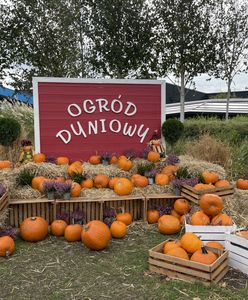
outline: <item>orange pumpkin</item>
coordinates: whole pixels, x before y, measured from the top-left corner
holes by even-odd
[[[215,187],[229,187],[230,186],[230,182],[226,180],[220,180],[215,183]]]
[[[92,221],[87,224],[82,232],[81,237],[82,242],[83,242],[86,247],[92,250],[101,250],[107,247],[111,237],[111,233],[110,230],[106,224],[100,221],[96,220],[95,220],[93,221]]]
[[[186,215],[182,215],[179,220],[181,221],[179,222],[183,225],[185,223],[185,219]]]
[[[113,155],[110,160],[109,163],[110,164],[117,164],[118,163],[118,159],[117,156]]]
[[[68,166],[67,171],[67,172],[71,177],[75,172],[75,174],[79,173],[77,174],[82,174],[83,170],[83,167],[81,163],[79,162],[76,162],[72,163],[72,164]]]
[[[114,190],[116,194],[121,195],[127,195],[131,193],[133,189],[133,185],[131,181],[126,178],[119,178],[115,184],[114,185]]]
[[[217,255],[211,251],[206,249],[205,247],[202,247],[202,249],[197,251],[193,253],[190,260],[194,262],[197,262],[203,264],[210,265],[215,261],[217,260]]]
[[[181,247],[181,242],[178,240],[174,240],[176,241],[169,241],[164,244],[163,251],[164,254],[168,254],[166,253],[173,248],[177,247]]]
[[[14,253],[15,245],[14,240],[9,236],[4,236],[0,237],[0,257],[6,257],[12,255],[13,251]]]
[[[190,206],[187,200],[185,199],[177,199],[174,203],[174,209],[179,215],[183,215],[188,213],[190,209]]]
[[[69,164],[69,158],[68,157],[60,156],[62,157],[57,157],[56,162],[57,165],[64,165]]]
[[[126,224],[120,221],[115,221],[111,224],[110,229],[110,230],[112,237],[117,238],[122,238],[126,236],[127,228]]]
[[[81,186],[82,188],[86,188],[91,189],[94,185],[94,183],[92,179],[86,179],[81,182]]]
[[[172,165],[168,165],[166,166],[162,169],[161,173],[168,175],[173,175],[178,170],[178,166]]]
[[[51,225],[50,228],[51,234],[55,236],[64,236],[65,228],[67,227],[67,223],[63,220],[54,220]]]
[[[70,193],[71,197],[79,197],[81,192],[81,185],[75,182],[73,182],[71,187],[71,191]]]
[[[206,245],[206,246],[219,249],[223,251],[224,251],[225,248],[224,247],[222,244],[216,241],[209,241],[211,242],[207,242]]]
[[[248,230],[243,230],[236,232],[236,234],[247,239],[248,239]]]
[[[229,226],[233,225],[233,221],[231,217],[225,214],[219,214],[217,215],[212,219],[211,224],[214,225],[218,225]]]
[[[151,162],[155,163],[160,161],[160,154],[157,152],[153,151],[149,151],[148,155],[147,156],[147,160]]]
[[[195,185],[194,188],[196,190],[207,190],[215,188],[215,186],[211,184],[207,184],[199,183]]]
[[[12,168],[10,167],[12,167],[12,163],[8,160],[0,160],[0,169]]]
[[[20,228],[20,235],[24,241],[35,242],[43,240],[47,235],[48,233],[48,224],[46,220],[44,218],[40,217],[31,217],[27,218],[21,223]]]
[[[213,183],[212,184],[216,183],[219,179],[219,175],[218,174],[214,172],[205,171],[201,173],[203,174],[202,175],[204,179],[204,182],[207,184]]]
[[[161,174],[156,174],[155,178],[155,182],[156,184],[161,186],[168,185],[170,181],[170,179],[168,175],[160,173]]]
[[[135,187],[140,187],[142,188],[148,185],[148,181],[147,177],[143,176],[139,175],[141,176],[137,176],[134,180],[134,182],[133,182]]]
[[[94,181],[94,186],[97,188],[107,188],[108,186],[109,181],[109,177],[103,174],[98,174],[100,175],[95,176]]]
[[[171,215],[179,219],[180,219],[181,215],[179,215],[173,208],[171,211]]]
[[[46,158],[45,154],[41,153],[37,154],[34,154],[33,157],[33,161],[36,163],[40,163],[45,162]]]
[[[41,193],[45,192],[44,191],[44,183],[48,182],[52,182],[55,180],[51,179],[46,179],[43,181],[42,179],[38,185],[37,190]]]
[[[116,216],[116,220],[122,222],[127,225],[130,225],[132,222],[132,215],[130,213],[126,212],[124,213],[118,213]]]
[[[118,164],[119,168],[125,171],[129,171],[133,166],[133,162],[131,160],[123,158],[122,158],[118,160]]]
[[[135,180],[141,176],[140,174],[133,174],[131,177],[131,181],[134,185],[135,184]]]
[[[194,213],[191,217],[191,224],[193,225],[197,225],[202,226],[211,224],[210,223],[210,218],[202,211],[198,211]]]
[[[32,188],[37,190],[40,189],[41,184],[43,184],[43,183],[46,179],[45,177],[41,176],[36,176],[38,177],[34,177],[32,180],[32,183],[31,184]]]
[[[197,251],[198,250],[200,250],[203,245],[202,241],[193,233],[189,232],[183,235],[180,241],[183,249],[184,249],[189,253],[193,253]]]
[[[113,177],[113,178],[109,180],[109,187],[110,189],[114,189],[114,185],[115,185],[119,178],[120,177]]]
[[[157,210],[148,210],[147,213],[147,221],[149,224],[153,224],[158,222],[158,220],[160,217],[159,211]]]
[[[206,194],[202,195],[199,201],[199,205],[202,211],[209,216],[213,217],[214,216],[220,213],[222,213],[221,212],[223,208],[223,202],[222,198],[217,195],[213,194]]]
[[[62,177],[56,177],[54,180],[54,181],[59,182],[65,182],[65,178],[61,176]]]
[[[160,233],[165,234],[174,234],[180,231],[181,227],[180,221],[176,217],[169,215],[163,215],[163,216],[159,218],[158,223],[158,229]]]
[[[94,156],[90,156],[89,161],[89,163],[93,165],[97,165],[101,163],[101,156],[97,155],[92,155]]]
[[[247,190],[248,190],[248,180],[240,179],[239,178],[236,182],[236,186],[238,189]]]
[[[71,224],[66,227],[64,233],[64,237],[67,241],[71,242],[80,241],[81,239],[81,234],[83,229],[82,228],[79,224]]]
[[[124,155],[122,155],[118,157],[118,160],[125,159],[129,159]]]
[[[167,255],[183,259],[188,260],[189,260],[189,257],[187,253],[183,248],[179,247],[175,247],[171,249],[165,254]]]

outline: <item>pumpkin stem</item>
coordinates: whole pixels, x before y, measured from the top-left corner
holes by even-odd
[[[6,250],[5,255],[6,258],[9,258],[9,252],[10,251]]]
[[[208,254],[208,252],[205,246],[204,246],[200,249],[202,250],[202,254]]]
[[[31,220],[34,221],[38,218],[35,217],[31,217]]]

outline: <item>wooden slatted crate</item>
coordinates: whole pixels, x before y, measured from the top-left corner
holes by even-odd
[[[8,193],[6,190],[5,194],[2,195],[2,197],[0,197],[0,215],[2,215],[8,207],[9,205],[9,200]]]
[[[226,239],[225,246],[228,251],[229,249],[229,266],[230,266],[248,275],[248,239],[246,239],[234,233],[230,234],[226,234]]]
[[[217,283],[222,280],[222,279],[228,271],[228,251],[222,251],[216,248],[206,247],[206,249],[213,251],[217,254],[218,258],[214,263],[210,265],[206,265],[166,255],[163,253],[163,249],[164,245],[167,241],[165,241],[160,244],[149,250],[149,270],[154,273],[156,273],[170,277],[170,278],[179,279],[189,282],[193,282],[200,281],[209,286],[212,283]]]
[[[197,190],[190,186],[183,184],[181,190],[181,196],[182,196],[188,200],[189,200],[197,204],[198,204],[200,199],[202,195],[208,193],[215,194],[222,197],[223,198],[234,194],[234,187],[235,186],[231,185],[228,187],[224,187],[216,188],[205,190]]]
[[[9,208],[9,224],[14,227],[19,227],[19,226],[24,219],[28,217],[40,216],[44,218],[50,224],[53,220],[53,214],[54,208],[53,206],[54,200],[49,200],[46,198],[41,198],[37,199],[30,199],[22,200],[18,199],[14,200],[14,199],[10,201]]]

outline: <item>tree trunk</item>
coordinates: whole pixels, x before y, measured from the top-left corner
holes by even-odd
[[[231,88],[231,80],[229,77],[228,82],[228,89],[227,96],[226,111],[225,120],[228,121],[229,115],[229,106],[230,102]]]
[[[181,70],[181,80],[180,97],[180,121],[183,122],[184,122],[184,111],[185,95],[185,72],[183,67]]]

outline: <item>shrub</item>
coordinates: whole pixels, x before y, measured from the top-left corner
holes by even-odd
[[[173,146],[179,139],[182,135],[184,130],[184,125],[179,120],[175,119],[169,119],[165,121],[162,126],[162,133],[165,139],[169,144]]]
[[[10,118],[0,118],[0,144],[4,146],[11,146],[16,139],[20,136],[21,132],[21,126],[17,120]]]

